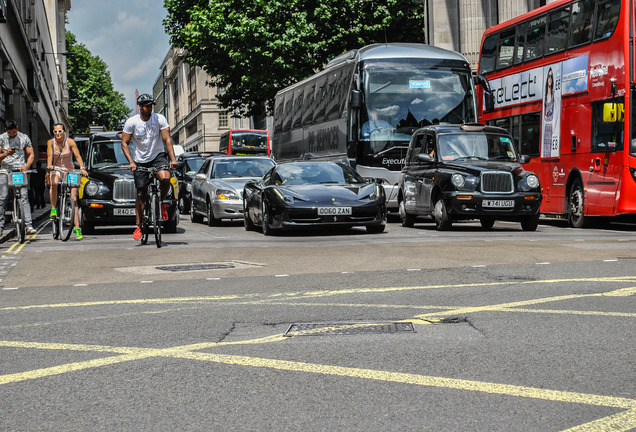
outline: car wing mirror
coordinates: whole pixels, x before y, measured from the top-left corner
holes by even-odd
[[[196,174],[194,177],[195,179],[200,180],[205,180],[205,174]]]
[[[527,155],[523,154],[525,155],[520,155],[519,160],[519,161],[521,164],[525,164],[529,162],[530,162],[531,159],[529,155]]]
[[[417,157],[418,161],[426,163],[430,163],[430,164],[434,163],[434,158],[430,155],[426,153],[421,153],[417,155]]]

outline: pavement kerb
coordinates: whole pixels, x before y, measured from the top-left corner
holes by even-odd
[[[46,206],[41,209],[32,209],[32,222],[34,226],[42,221],[48,219],[50,212],[50,206]],[[0,236],[0,244],[4,243],[15,237],[16,231],[14,226],[7,228],[6,225],[2,236]]]

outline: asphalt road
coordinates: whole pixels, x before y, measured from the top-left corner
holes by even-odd
[[[349,431],[424,430],[552,431],[571,430],[630,430],[636,428],[636,228],[628,225],[612,225],[602,229],[574,230],[557,223],[541,224],[537,233],[522,232],[517,224],[497,223],[493,231],[483,231],[477,223],[457,223],[453,232],[438,233],[429,222],[407,229],[391,223],[385,234],[370,235],[361,230],[292,233],[268,238],[234,223],[212,228],[202,224],[193,225],[183,216],[178,234],[165,235],[162,249],[133,242],[130,228],[103,229],[79,242],[54,241],[45,222],[23,247],[11,241],[0,246],[0,398],[3,402],[0,430],[345,430]]]

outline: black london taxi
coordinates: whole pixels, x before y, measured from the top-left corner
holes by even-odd
[[[133,174],[128,168],[129,164],[121,148],[121,131],[117,132],[103,132],[93,135],[87,152],[86,163],[89,178],[83,179],[79,192],[80,222],[85,233],[91,233],[96,226],[125,225],[136,225],[136,212],[135,207],[136,191]],[[173,176],[171,180],[172,185],[166,199],[169,204],[168,213],[170,218],[163,222],[164,230],[169,233],[175,233],[179,222],[177,178]]]
[[[479,219],[483,228],[488,229],[492,228],[496,220],[519,221],[524,232],[537,230],[542,195],[538,177],[532,172],[525,171],[521,164],[529,160],[528,156],[518,154],[513,139],[507,131],[501,128],[476,124],[458,125],[434,125],[418,129],[412,136],[406,156],[405,165],[400,174],[398,200],[400,219],[403,226],[413,226],[417,216],[432,216],[437,230],[451,230],[453,221],[467,219]]]

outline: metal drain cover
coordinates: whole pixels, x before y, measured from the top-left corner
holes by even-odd
[[[208,263],[206,264],[192,264],[174,265],[160,266],[156,266],[156,269],[164,271],[179,272],[190,271],[205,270],[220,269],[224,269],[235,268],[234,264],[222,263]]]
[[[398,322],[396,323],[316,323],[292,324],[284,334],[284,336],[316,336],[345,335],[376,334],[381,333],[416,332],[412,322]]]

